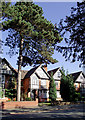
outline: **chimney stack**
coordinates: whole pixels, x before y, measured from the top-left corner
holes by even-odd
[[[47,65],[43,65],[43,67],[47,73]]]

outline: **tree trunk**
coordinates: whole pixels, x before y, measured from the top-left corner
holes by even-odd
[[[17,87],[17,101],[20,101],[21,91],[21,71],[22,61],[23,57],[22,56],[23,44],[23,39],[21,39],[20,44],[19,56],[18,67],[18,74]]]

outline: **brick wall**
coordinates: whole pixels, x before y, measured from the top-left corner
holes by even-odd
[[[30,78],[27,78],[23,80],[23,85],[24,93],[27,93],[29,86],[29,84]]]
[[[0,98],[0,103],[4,101],[5,102],[9,99],[6,97],[1,99]]]
[[[16,101],[6,102],[2,102],[2,109],[9,109],[22,108],[26,108],[38,106],[38,99],[35,100],[37,101]]]

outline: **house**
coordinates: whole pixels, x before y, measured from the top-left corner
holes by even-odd
[[[41,65],[38,66],[34,68],[33,68],[27,72],[23,79],[23,95],[26,95],[26,97],[32,97],[30,98],[35,99],[37,96],[39,101],[40,102],[44,102],[49,100],[49,77],[50,79],[49,75],[46,70],[45,67],[44,67]]]
[[[73,73],[69,74],[73,77],[74,83],[74,85],[76,89],[76,91],[80,92],[82,96],[85,96],[85,76],[82,71],[80,71],[78,72]]]
[[[44,102],[49,100],[49,87],[50,77],[51,73],[53,73],[53,77],[55,81],[56,86],[57,100],[61,100],[60,89],[61,73],[61,72],[60,68],[58,68],[51,70],[47,72],[47,66],[40,65],[38,66],[33,68],[29,70],[21,70],[21,100],[25,100],[26,97],[30,97],[34,100],[35,100],[37,96],[39,102]],[[5,96],[5,87],[6,89],[8,85],[8,81],[13,77],[15,77],[16,81],[16,84],[15,89],[17,86],[17,77],[18,73],[17,70],[12,67],[8,61],[5,58],[1,59],[0,57],[0,94],[2,91],[2,95],[0,95],[0,98],[4,98]],[[69,75],[73,76],[74,84],[74,85],[76,89],[77,92],[78,90],[81,94],[81,95],[85,96],[85,76],[81,70],[80,72],[76,72]]]
[[[21,70],[21,97],[22,101],[25,97],[30,97],[35,100],[36,98],[37,97],[38,97],[40,102],[47,101],[49,100],[49,77],[50,79],[49,75],[46,70],[47,70],[47,67],[40,65],[36,67],[31,69],[32,70],[27,71],[29,70]],[[16,84],[15,88],[17,88],[17,78],[18,72],[16,68],[15,70],[5,58],[2,59],[0,59],[1,60],[0,65],[0,87],[1,91],[3,91],[2,97],[4,98],[5,96],[5,89],[6,89],[8,85],[8,81],[14,76],[16,79]]]
[[[60,85],[61,77],[61,73],[60,68],[58,68],[48,71],[48,73],[50,76],[52,72],[53,76],[53,77],[55,81],[56,87],[57,100],[61,100],[60,89]]]
[[[17,72],[15,70],[4,57],[3,60],[1,57],[0,59],[0,89],[2,94],[1,94],[0,98],[4,98],[5,96],[5,89],[6,89],[8,85],[8,81],[13,77],[15,77],[17,80]]]

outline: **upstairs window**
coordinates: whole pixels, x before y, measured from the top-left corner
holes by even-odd
[[[55,82],[57,89],[58,87],[58,82]]]
[[[41,85],[46,85],[46,80],[41,80]]]
[[[61,73],[59,71],[58,73],[58,78],[60,78],[61,77]]]
[[[5,77],[6,76],[2,75],[2,83],[5,83]]]

